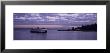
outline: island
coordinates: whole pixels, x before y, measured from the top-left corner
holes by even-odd
[[[87,25],[83,25],[80,27],[75,27],[77,28],[73,27],[70,29],[58,29],[58,31],[97,31],[97,24],[95,23],[93,24]]]

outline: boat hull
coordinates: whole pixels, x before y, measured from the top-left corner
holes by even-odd
[[[47,30],[43,30],[31,29],[31,31],[29,32],[34,33],[47,33]]]

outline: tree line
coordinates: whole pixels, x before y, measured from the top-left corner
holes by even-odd
[[[77,28],[74,27],[73,26],[71,30],[76,31],[97,31],[97,24],[95,23],[96,24],[87,25],[83,25],[80,27],[75,27]]]

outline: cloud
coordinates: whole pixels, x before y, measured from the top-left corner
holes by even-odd
[[[85,15],[95,15],[92,13],[88,13]]]
[[[24,17],[20,17],[18,18],[14,18],[17,19],[26,20],[26,18]]]
[[[44,19],[41,17],[35,17],[38,19]]]
[[[38,23],[42,22],[40,23],[47,23],[47,24],[51,23],[48,21],[52,21],[52,23],[64,24],[72,24],[83,23],[87,24],[85,23],[90,23],[94,22],[94,23],[97,21],[96,18],[97,20],[96,16],[98,16],[92,13],[56,13],[50,14],[52,13],[48,14],[34,13],[30,13],[23,15],[21,15],[17,14],[19,15],[15,14],[14,19],[21,19],[23,21],[30,21],[28,22],[32,21],[40,21]],[[34,22],[36,23],[38,22]],[[61,22],[62,23],[60,23],[60,22]],[[48,23],[48,22],[49,22],[49,23]]]
[[[57,19],[55,17],[47,16],[46,18],[50,21],[55,21]]]
[[[55,16],[55,19],[60,19],[60,17],[59,16]]]
[[[60,17],[61,20],[69,20],[65,17]]]
[[[78,14],[71,14],[72,17],[78,17],[80,15]]]
[[[91,22],[88,20],[84,21],[73,21],[76,22]]]
[[[40,19],[39,21],[46,21],[44,19]]]
[[[67,16],[69,14],[61,13],[57,15],[61,16]]]
[[[76,17],[80,15],[75,13],[76,14],[72,14],[62,13],[57,15],[62,16],[67,16]]]
[[[39,16],[39,14],[37,13],[30,13],[30,14],[32,17],[37,16]]]

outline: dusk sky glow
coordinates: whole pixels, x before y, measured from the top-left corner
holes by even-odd
[[[22,25],[25,24],[23,25],[31,24],[29,25],[33,24],[37,24],[35,25],[40,24],[45,24],[49,25],[53,24],[54,26],[54,24],[63,25],[69,25],[67,24],[71,25],[75,25],[88,24],[96,23],[97,21],[97,13],[14,13],[13,18],[14,16],[14,24],[18,25]]]

